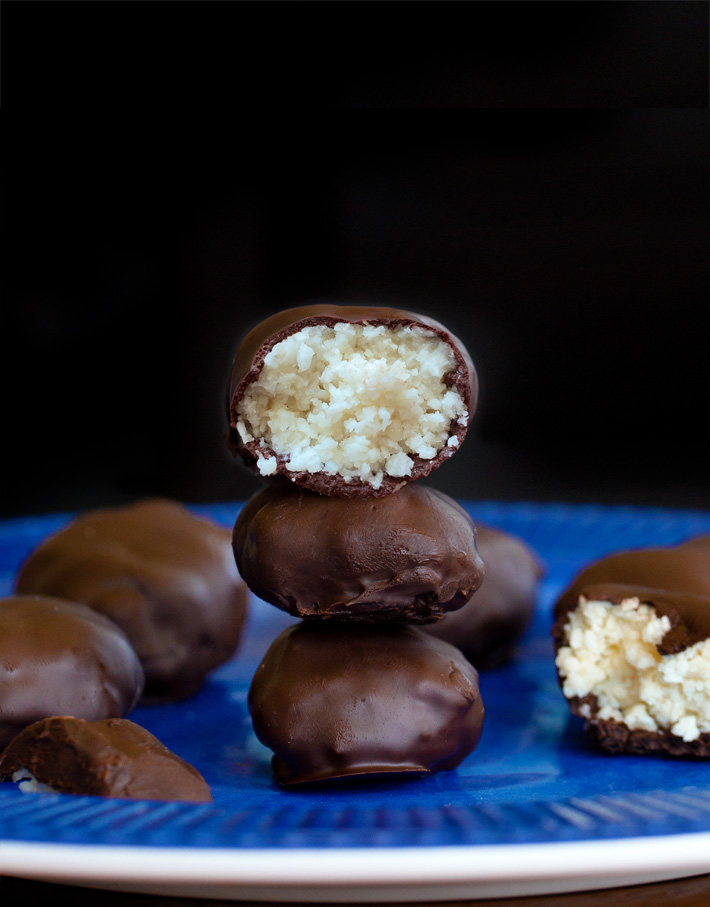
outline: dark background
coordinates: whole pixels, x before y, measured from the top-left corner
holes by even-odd
[[[467,343],[480,375],[481,401],[465,445],[429,482],[458,498],[590,501],[709,508],[708,433],[708,6],[704,3],[502,4],[497,28],[461,30],[450,5],[449,43],[424,42],[424,13],[418,39],[386,45],[397,25],[379,31],[366,46],[324,50],[327,69],[281,66],[279,106],[274,105],[273,83],[255,79],[208,123],[186,115],[157,124],[124,112],[106,119],[93,107],[54,119],[26,114],[4,143],[2,385],[2,516],[77,509],[162,494],[188,502],[242,499],[261,486],[225,449],[224,387],[238,339],[256,321],[282,307],[318,301],[397,305],[439,318]],[[52,74],[70,84],[81,68],[68,59]],[[557,32],[539,14],[556,7]],[[102,69],[109,101],[117,88]],[[455,112],[397,108],[469,108]],[[44,87],[59,93],[54,77]]]

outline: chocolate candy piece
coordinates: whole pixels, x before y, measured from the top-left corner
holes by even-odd
[[[0,756],[0,778],[18,780],[28,777],[56,792],[93,796],[196,802],[213,801],[209,787],[198,771],[167,748],[147,730],[128,720],[114,719],[91,721],[62,716],[49,718],[36,722],[17,735]]]
[[[613,554],[585,568],[556,602],[553,632],[560,685],[573,713],[584,718],[586,731],[608,752],[654,753],[710,758],[710,536],[704,536],[674,547],[641,549]]]
[[[315,305],[285,310],[264,320],[245,337],[235,357],[229,388],[229,446],[263,476],[283,475],[293,482],[323,494],[350,497],[371,497],[389,494],[410,481],[428,475],[461,446],[477,403],[477,377],[471,360],[462,343],[435,320],[397,309],[330,305]]]
[[[143,688],[144,675],[139,661],[124,632],[105,617],[78,603],[42,596],[10,596],[0,600],[0,748],[28,725],[40,719],[58,714],[72,715],[90,720],[123,717],[134,708]]]
[[[477,672],[456,648],[408,624],[365,624],[346,622],[304,621],[283,631],[272,643],[253,678],[248,699],[255,735],[275,753],[272,764],[277,781],[284,785],[357,777],[411,775],[455,768],[477,745],[482,731],[484,711],[479,692]]]
[[[81,516],[40,545],[24,563],[15,582],[18,593],[48,594],[81,602],[106,615],[126,632],[142,663],[147,677],[143,701],[168,701],[182,699],[198,690],[209,672],[232,656],[238,645],[246,614],[247,590],[236,569],[230,542],[230,532],[194,515],[179,504],[165,500],[149,500],[128,507],[95,511]]]
[[[241,511],[234,526],[233,543],[238,569],[252,591],[264,600],[298,617],[430,621],[438,619],[445,611],[461,607],[481,584],[483,565],[476,550],[475,531],[469,515],[454,501],[442,493],[415,483],[387,496],[375,499],[326,497],[284,483],[258,492]]]
[[[477,523],[477,547],[485,568],[485,575],[481,586],[471,600],[461,609],[444,614],[442,620],[425,628],[428,632],[457,646],[478,669],[494,668],[509,662],[514,656],[516,643],[527,627],[532,616],[543,569],[535,553],[520,539],[508,533]]]
[[[649,547],[613,553],[592,563],[579,572],[560,596],[555,608],[556,617],[562,616],[566,610],[577,605],[580,592],[587,586],[598,583],[626,584],[674,591],[710,597],[710,534],[690,539],[679,545],[667,547]]]

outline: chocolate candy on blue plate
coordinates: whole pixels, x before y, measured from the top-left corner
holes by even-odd
[[[311,619],[385,621],[389,620],[434,621],[465,604],[477,590],[483,577],[483,565],[477,551],[474,525],[465,510],[447,495],[415,482],[392,494],[372,499],[328,497],[288,484],[268,487],[257,493],[241,510],[234,527],[233,540],[236,562],[242,576],[256,596],[296,616]]]
[[[0,599],[0,747],[4,746],[27,726],[41,719],[59,714],[74,716],[90,720],[124,717],[133,709],[143,689],[144,673],[140,662],[125,633],[107,618],[82,604],[45,596],[17,595]]]
[[[0,756],[0,778],[27,783],[30,788],[80,795],[169,801],[212,802],[212,797],[209,786],[197,770],[163,745],[157,738],[142,727],[126,719],[111,719],[91,721],[57,715],[32,724],[15,737]]]
[[[702,536],[674,546],[646,548],[616,552],[587,566],[574,578],[555,604],[553,633],[559,682],[572,712],[584,719],[586,731],[607,752],[710,758],[710,536]]]
[[[199,690],[210,671],[230,658],[238,647],[247,610],[247,589],[236,568],[231,547],[231,533],[170,500],[152,499],[124,507],[101,509],[83,514],[38,546],[22,565],[15,583],[17,593],[53,595],[80,602],[111,619],[126,633],[143,665],[146,678],[143,700],[154,702],[179,700]]]
[[[540,559],[522,539],[499,529],[477,523],[476,528],[478,552],[483,562],[485,573],[481,586],[470,600],[460,609],[445,614],[441,620],[426,627],[427,631],[456,645],[479,670],[499,667],[515,658],[516,646],[532,619],[540,582],[544,572]]]
[[[471,358],[460,340],[433,319],[400,309],[320,304],[284,310],[264,320],[245,337],[237,351],[228,388],[229,446],[263,477],[278,476],[322,494],[349,497],[373,497],[390,494],[412,480],[425,477],[460,448],[477,404],[477,377]]]
[[[283,631],[272,643],[253,677],[248,698],[255,735],[274,752],[272,763],[276,780],[284,786],[341,780],[412,777],[455,768],[477,746],[482,731],[484,710],[479,691],[477,672],[456,648],[407,623],[363,623],[305,620]]]

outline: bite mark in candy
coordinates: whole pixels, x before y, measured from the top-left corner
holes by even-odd
[[[652,753],[710,758],[710,535],[668,548],[649,548],[616,553],[583,569],[556,602],[554,632],[559,683],[573,713],[585,719],[585,730],[608,752]]]
[[[229,446],[262,476],[282,475],[295,483],[325,495],[373,497],[388,494],[412,480],[426,476],[457,450],[464,438],[477,401],[477,378],[471,359],[460,341],[434,320],[398,309],[317,305],[286,310],[268,318],[247,335],[236,354],[229,387]]]

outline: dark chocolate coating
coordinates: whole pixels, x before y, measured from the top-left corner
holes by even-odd
[[[384,307],[350,306],[318,304],[283,310],[264,320],[248,333],[239,346],[233,365],[229,382],[227,403],[230,428],[227,435],[227,442],[234,455],[239,454],[249,466],[254,467],[258,457],[274,456],[277,462],[277,475],[285,476],[290,481],[321,494],[348,497],[376,497],[390,494],[413,480],[426,477],[461,446],[477,404],[478,386],[477,374],[469,354],[462,342],[437,321],[421,315],[398,309]],[[458,438],[458,447],[445,446],[430,461],[411,455],[414,463],[410,477],[396,477],[385,475],[379,489],[356,477],[346,483],[342,477],[325,473],[291,472],[284,456],[259,443],[259,439],[244,444],[237,430],[239,404],[249,384],[258,378],[266,356],[275,345],[306,327],[317,325],[332,326],[340,322],[377,325],[383,324],[393,329],[402,326],[416,326],[428,329],[450,346],[457,365],[445,381],[459,392],[468,410],[468,420],[465,425],[451,424],[449,436]]]
[[[705,759],[710,758],[710,733],[701,734],[696,740],[686,741],[667,730],[651,731],[628,728],[625,724],[612,720],[604,720],[596,718],[585,722],[585,731],[600,749],[611,754],[655,755],[659,756],[690,757]],[[594,697],[584,697],[594,707]],[[577,709],[582,705],[581,699],[577,705]],[[579,710],[572,710],[577,715]]]
[[[484,711],[478,688],[478,674],[458,649],[408,624],[366,624],[347,622],[304,621],[283,631],[270,647],[255,674],[249,692],[249,706],[256,736],[274,752],[273,767],[278,783],[285,785],[349,778],[419,774],[455,768],[477,745],[482,731]]]
[[[657,648],[663,655],[677,652],[710,636],[710,535],[696,537],[676,546],[630,550],[612,554],[593,563],[581,570],[560,596],[554,608],[555,623],[553,635],[558,644],[569,611],[578,606],[580,594],[586,597],[608,595],[608,600],[619,601],[625,597],[639,596],[643,602],[654,604],[658,613],[669,616],[671,627]]]
[[[552,632],[556,650],[567,643],[565,627],[569,613],[578,607],[581,597],[618,604],[625,599],[635,597],[654,608],[657,615],[669,617],[670,628],[656,647],[661,655],[672,655],[710,637],[710,536],[700,536],[675,546],[659,548],[646,548],[618,552],[596,561],[580,571],[556,602]],[[581,716],[582,710],[591,710],[591,717],[585,717],[585,730],[601,749],[611,753],[653,754],[710,758],[710,733],[703,733],[696,740],[686,741],[667,730],[651,731],[632,729],[617,721],[598,719],[596,696],[591,695],[583,697],[572,697],[567,701],[573,714]]]
[[[128,720],[116,719],[90,721],[62,716],[44,719],[29,726],[12,741],[0,756],[0,778],[11,779],[13,774],[21,770],[29,771],[36,780],[59,792],[79,795],[173,801],[212,802],[212,796],[208,785],[198,771],[167,748],[155,737],[142,727]]]
[[[533,612],[543,568],[535,553],[520,539],[510,534],[478,523],[476,527],[478,552],[484,564],[485,575],[481,586],[473,597],[461,609],[444,614],[442,620],[425,628],[428,632],[457,646],[478,669],[494,668],[509,662],[514,656],[516,643],[529,625]]]
[[[144,675],[141,665],[126,635],[112,621],[81,604],[44,596],[18,596],[0,599],[0,747],[4,747],[25,727],[41,719],[59,714],[71,715],[89,720],[124,717],[133,709],[143,689]]]
[[[285,483],[260,490],[242,509],[234,526],[233,543],[238,569],[252,591],[262,599],[298,617],[352,619],[373,621],[399,619],[433,622],[446,611],[462,607],[482,583],[483,565],[477,551],[474,525],[465,510],[448,496],[419,484],[408,485],[387,497],[371,499],[326,497]]]
[[[194,515],[179,504],[165,500],[149,500],[127,507],[94,511],[81,516],[40,545],[23,564],[15,583],[18,593],[47,594],[81,602],[110,618],[125,631],[142,662],[146,678],[144,701],[168,701],[182,699],[199,689],[208,673],[233,655],[240,640],[247,604],[247,587],[238,575],[231,548],[230,532]]]

